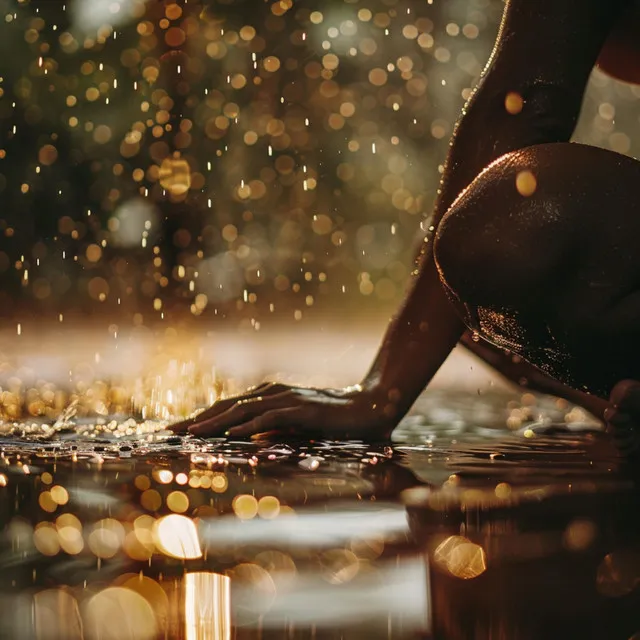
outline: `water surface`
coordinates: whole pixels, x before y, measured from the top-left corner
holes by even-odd
[[[461,638],[629,638],[639,629],[636,586],[640,572],[637,495],[629,472],[596,423],[581,412],[554,400],[503,392],[482,395],[439,389],[426,394],[394,434],[393,443],[257,441],[243,442],[175,437],[164,429],[164,423],[106,416],[97,423],[70,410],[53,425],[46,421],[5,423],[0,447],[1,589],[1,638],[412,638],[416,637]]]

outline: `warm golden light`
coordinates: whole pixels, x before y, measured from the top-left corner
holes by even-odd
[[[185,613],[185,634],[186,640],[229,640],[231,636],[230,577],[214,573],[199,572],[186,574],[184,579],[185,595],[184,603]]]
[[[519,172],[516,177],[516,187],[518,192],[524,197],[529,197],[533,195],[537,188],[537,180],[534,174],[531,171],[525,170]]]
[[[596,524],[593,521],[585,519],[575,519],[566,527],[563,537],[563,541],[566,548],[572,551],[583,551],[590,547],[596,539],[598,533]]]
[[[186,160],[179,158],[166,158],[162,163],[158,173],[159,181],[162,187],[174,196],[180,196],[186,194],[191,187],[191,173],[189,165]]]
[[[33,611],[36,636],[37,640],[45,640],[51,638],[63,638],[67,640],[84,640],[82,625],[77,601],[72,595],[63,589],[47,589],[34,595]]]
[[[214,492],[218,493],[222,493],[227,490],[228,485],[228,481],[225,475],[221,473],[217,473],[212,477],[211,484],[211,488]]]
[[[264,496],[258,501],[257,512],[260,517],[264,519],[274,519],[279,515],[280,509],[280,503],[277,497],[273,496]]]
[[[33,541],[36,548],[40,553],[46,556],[55,556],[60,550],[60,543],[58,538],[58,534],[54,527],[49,523],[43,523],[36,528],[33,534]]]
[[[189,500],[187,496],[184,492],[180,491],[173,491],[167,496],[166,501],[168,508],[172,511],[176,513],[183,513],[187,511],[189,507]]]
[[[509,92],[505,99],[505,108],[508,113],[512,115],[516,115],[520,113],[524,106],[524,101],[522,95],[517,92]]]
[[[155,614],[158,625],[160,627],[161,633],[166,630],[169,616],[169,599],[165,591],[156,580],[142,574],[138,574],[127,579],[118,586],[130,589],[144,598],[151,606]]]
[[[110,587],[93,596],[88,603],[84,612],[85,629],[87,637],[103,640],[150,640],[157,636],[158,628],[156,617],[152,608],[148,601],[142,596],[130,589],[121,587]]]
[[[236,516],[242,520],[249,520],[255,517],[258,513],[258,502],[254,496],[246,494],[235,496],[232,505]]]
[[[153,476],[159,483],[164,484],[168,484],[172,482],[173,478],[173,472],[168,469],[159,469],[153,471]]]
[[[62,527],[58,527],[58,537],[60,545],[63,551],[71,555],[77,555],[84,549],[84,542],[81,530],[71,526],[64,526]]]
[[[56,525],[58,529],[65,527],[71,527],[76,529],[80,531],[82,530],[82,525],[78,517],[70,513],[66,513],[59,516],[56,520]]]
[[[125,534],[123,525],[115,519],[108,518],[99,521],[95,524],[93,529],[88,538],[88,545],[90,549],[97,557],[105,559],[114,557],[124,541]]]
[[[437,547],[434,553],[434,559],[435,563],[444,568],[454,576],[463,579],[470,579],[475,578],[482,574],[487,569],[485,554],[483,548],[462,536],[450,536]]]
[[[173,514],[161,518],[154,524],[154,536],[155,544],[161,552],[168,556],[181,559],[191,559],[200,558],[202,554],[196,526],[191,519],[181,515]]]
[[[58,505],[65,505],[69,499],[69,495],[67,489],[59,485],[55,485],[57,486],[52,487],[50,491],[52,500]]]
[[[50,491],[43,491],[38,498],[38,502],[41,508],[45,511],[49,513],[53,513],[56,509],[58,505],[56,503],[53,499]]]
[[[157,490],[153,489],[148,489],[143,492],[140,498],[140,502],[143,507],[149,511],[157,511],[161,507],[162,503],[162,499],[160,494]]]
[[[331,584],[343,584],[349,582],[358,574],[360,562],[357,556],[351,551],[347,549],[334,549],[323,553],[320,558],[323,569],[323,577]]]

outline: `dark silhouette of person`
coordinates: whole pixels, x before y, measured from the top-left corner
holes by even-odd
[[[533,389],[565,397],[619,428],[612,430],[626,439],[634,415],[640,412],[640,368],[640,162],[604,149],[570,143],[589,76],[595,64],[619,80],[640,83],[640,3],[632,0],[508,0],[492,55],[455,129],[433,215],[432,231],[425,236],[404,304],[390,324],[371,369],[359,385],[344,389],[312,389],[269,383],[250,389],[245,395],[220,401],[193,419],[174,425],[173,429],[207,436],[228,433],[238,437],[277,429],[336,438],[386,438],[459,341],[506,376]]]

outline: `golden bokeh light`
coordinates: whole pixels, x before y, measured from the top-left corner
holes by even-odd
[[[90,638],[105,640],[151,640],[157,637],[158,629],[158,623],[152,607],[146,599],[138,593],[128,588],[120,587],[109,587],[94,595],[88,602],[84,611],[84,621],[87,634]]]
[[[258,501],[257,508],[257,514],[264,519],[274,519],[279,515],[280,509],[280,502],[278,498],[274,496],[264,496]]]
[[[69,494],[67,490],[63,486],[57,485],[51,488],[50,492],[51,498],[56,505],[65,505],[69,500]]]
[[[154,469],[153,474],[153,478],[158,482],[162,484],[170,484],[173,480],[173,472],[169,469]]]
[[[42,525],[36,528],[33,534],[33,542],[37,550],[42,554],[46,556],[54,556],[59,553],[61,547],[56,529],[49,523],[42,523]]]
[[[537,191],[537,180],[534,174],[528,170],[519,171],[516,177],[516,188],[519,194],[525,197],[530,197]]]
[[[73,595],[68,591],[62,588],[55,588],[41,591],[33,595],[33,621],[37,639],[62,638],[66,640],[84,640],[82,624],[78,603]]]
[[[441,543],[435,550],[433,556],[434,562],[439,566],[446,569],[453,576],[466,580],[475,578],[485,572],[487,567],[485,553],[483,548],[462,536],[450,536]]]
[[[167,497],[166,502],[169,509],[175,513],[184,513],[188,510],[189,506],[189,498],[184,492],[180,491],[172,491]]]
[[[254,496],[247,494],[243,494],[235,497],[232,504],[234,512],[239,519],[244,520],[249,520],[254,518],[258,513],[258,502]]]
[[[165,158],[162,163],[158,171],[158,178],[162,187],[174,196],[183,196],[190,190],[192,180],[190,167],[187,161],[181,158]]]
[[[346,549],[332,549],[321,554],[320,559],[323,577],[331,584],[337,585],[344,584],[353,580],[358,573],[360,565],[360,561],[353,551]]]
[[[193,559],[200,558],[202,555],[198,533],[195,523],[190,518],[176,514],[172,514],[163,517],[155,522],[153,530],[154,540],[157,547],[164,554],[171,557],[181,559]]]
[[[124,541],[125,535],[125,531],[123,525],[117,520],[110,518],[106,518],[95,523],[88,537],[88,546],[92,553],[99,558],[106,559],[114,557],[119,550]]]

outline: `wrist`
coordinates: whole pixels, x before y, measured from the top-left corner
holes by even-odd
[[[372,379],[368,377],[358,385],[360,399],[368,412],[372,415],[373,427],[379,430],[388,436],[410,408],[412,402],[403,401],[403,394],[399,389],[385,385],[378,379]]]

